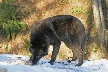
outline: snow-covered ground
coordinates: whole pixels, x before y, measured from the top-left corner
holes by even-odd
[[[0,54],[0,72],[7,72],[5,71],[10,72],[108,72],[108,60],[103,59],[92,61],[87,61],[86,59],[82,65],[78,67],[79,66],[75,66],[75,64],[79,61],[73,61],[70,63],[69,64],[66,60],[64,61],[57,61],[53,64],[55,65],[51,65],[47,62],[50,60],[41,59],[37,65],[31,66],[26,64],[26,63],[29,59],[29,57],[27,56],[14,55],[6,54]]]

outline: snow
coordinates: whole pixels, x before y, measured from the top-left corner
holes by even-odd
[[[56,60],[54,64],[55,65],[51,65],[47,62],[50,60],[42,59],[41,59],[37,65],[32,66],[28,64],[25,63],[29,60],[29,57],[27,56],[16,55],[4,54],[0,54],[0,72],[7,72],[5,71],[10,72],[108,72],[108,60],[104,59],[97,60],[91,61],[85,60],[83,64],[82,65],[78,67],[79,66],[75,66],[78,61],[73,61],[70,63],[67,62],[67,60],[59,61]]]

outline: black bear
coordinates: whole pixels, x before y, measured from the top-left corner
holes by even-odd
[[[30,60],[32,63],[32,65],[37,64],[40,59],[44,56],[48,54],[48,47],[51,45],[53,45],[53,50],[51,58],[52,59],[48,62],[51,64],[53,64],[56,59],[56,57],[59,51],[61,42],[62,41],[71,49],[73,53],[73,57],[72,59],[74,62],[77,58],[79,61],[80,62],[76,65],[79,66],[83,64],[83,63],[85,47],[86,42],[86,38],[85,29],[81,21],[76,18],[76,17],[69,15],[58,15],[56,16],[50,17],[38,22],[32,26],[31,30],[30,39],[30,45],[31,43],[30,51],[32,55],[30,59]]]

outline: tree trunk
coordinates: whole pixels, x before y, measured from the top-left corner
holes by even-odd
[[[108,30],[106,30],[105,33],[105,39],[106,43],[105,41],[105,46],[107,49],[105,50],[108,50]]]
[[[103,27],[101,21],[101,19],[99,7],[99,1],[97,0],[92,0],[92,6],[94,17],[94,21],[96,25],[96,30],[98,38],[97,36],[97,42],[100,47],[103,47],[103,41],[102,37]]]
[[[99,9],[101,20],[101,22],[103,30],[106,29],[105,24],[105,19],[103,18],[105,18],[103,14],[102,5],[102,1],[100,0],[98,0],[99,5]]]
[[[106,47],[108,46],[108,32],[106,28],[107,24],[106,26],[105,15],[106,14],[107,14],[104,8],[104,14],[103,11],[102,4],[105,4],[103,3],[107,4],[106,3],[105,0],[92,0],[92,7],[94,16],[94,20],[96,25],[96,29],[98,38],[97,42],[98,40],[98,44],[101,48]],[[105,8],[105,5],[104,6]]]

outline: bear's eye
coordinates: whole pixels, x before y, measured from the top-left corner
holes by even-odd
[[[32,47],[33,47],[32,43],[31,46]]]
[[[41,48],[44,49],[45,49],[46,45],[44,43]]]
[[[42,47],[45,47],[45,44],[43,44]]]

